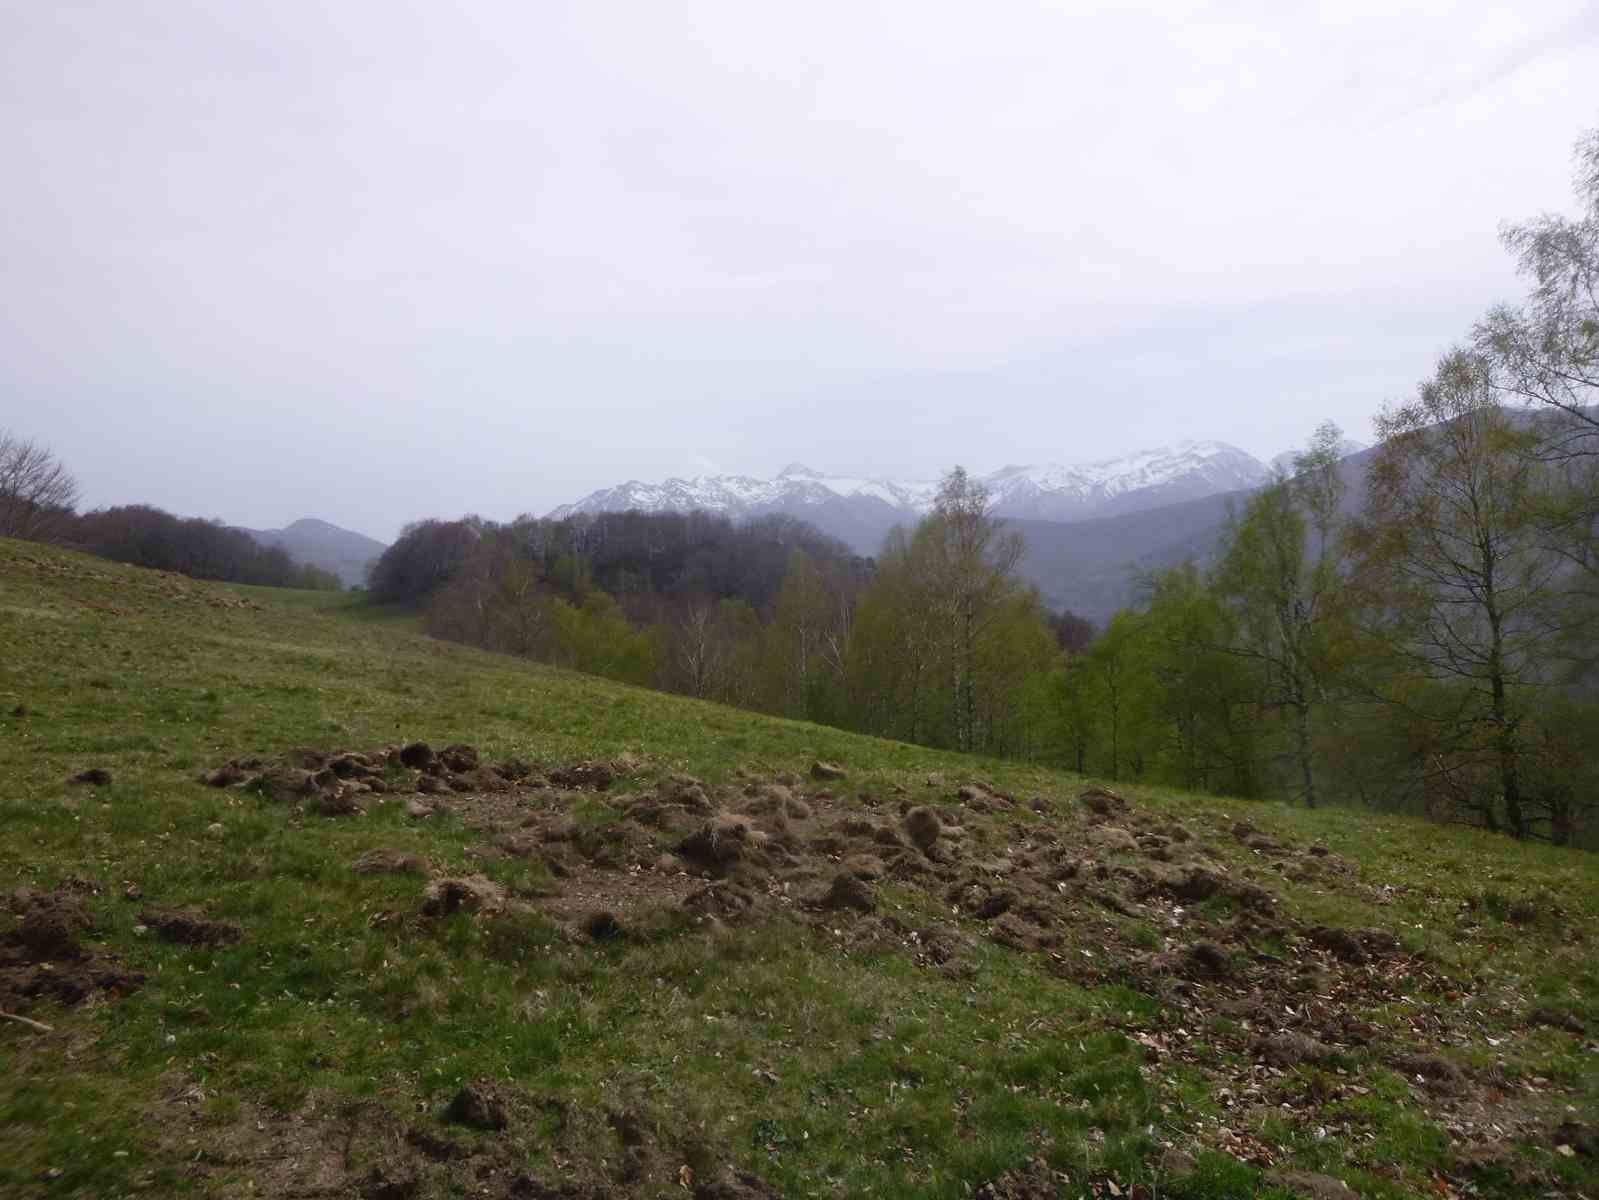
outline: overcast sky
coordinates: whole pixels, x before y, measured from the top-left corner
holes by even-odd
[[[894,475],[1100,457],[1187,437],[1220,437],[1264,457],[1300,443],[1325,416],[1363,439],[1381,402],[1405,394],[1485,307],[1520,290],[1496,237],[1500,221],[1571,206],[1570,146],[1599,120],[1599,7],[1590,2],[1109,3],[531,2],[0,0],[0,425],[50,443],[79,477],[90,505],[138,501],[263,528],[313,514],[385,539],[416,516],[539,512],[613,482],[719,470],[771,475],[792,459],[826,470]]]

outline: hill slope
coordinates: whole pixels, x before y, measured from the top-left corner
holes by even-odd
[[[9,1087],[0,1097],[0,1194],[654,1196],[1080,1196],[1321,1196],[1342,1178],[1367,1197],[1568,1194],[1599,1189],[1595,1137],[1599,869],[1591,857],[1357,812],[1308,813],[1139,790],[1082,804],[1083,780],[1022,764],[967,759],[642,691],[429,641],[334,596],[265,597],[0,540],[0,779],[0,862],[12,915],[0,918],[0,1008],[37,1024],[0,1020]],[[809,778],[815,759],[842,763],[846,780]]]

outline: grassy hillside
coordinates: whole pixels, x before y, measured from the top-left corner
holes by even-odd
[[[1593,857],[1364,813],[1294,811],[1135,788],[1079,800],[1090,782],[1017,764],[961,758],[633,689],[422,639],[406,621],[354,610],[338,596],[221,588],[0,540],[0,930],[0,1009],[29,1021],[0,1020],[0,1195],[346,1196],[1336,1196],[1339,1179],[1364,1197],[1598,1195],[1599,864]],[[817,759],[841,765],[845,779],[811,778]]]

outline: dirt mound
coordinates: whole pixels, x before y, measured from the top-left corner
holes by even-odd
[[[14,1013],[28,1010],[36,1001],[51,1000],[73,1006],[98,993],[120,996],[138,989],[145,981],[143,974],[122,969],[114,958],[85,947],[77,938],[94,927],[82,898],[64,889],[45,893],[22,887],[11,895],[9,906],[17,918],[16,926],[0,939],[0,1009]]]
[[[751,819],[738,815],[720,814],[702,825],[677,844],[676,852],[697,868],[720,879],[738,870],[761,865],[762,852],[767,836],[755,827]]]
[[[152,930],[164,941],[179,944],[199,946],[219,946],[235,943],[243,937],[242,927],[237,922],[209,919],[200,908],[169,909],[152,907],[144,909],[139,915],[140,923]]]
[[[836,875],[827,891],[817,902],[821,908],[832,910],[849,909],[864,913],[875,911],[877,903],[870,886],[850,871],[843,871]]]
[[[365,852],[351,864],[351,870],[362,874],[385,873],[426,873],[431,870],[431,865],[426,858],[389,847],[376,847]]]
[[[507,1107],[492,1081],[478,1081],[460,1088],[441,1114],[444,1120],[479,1130],[498,1132],[504,1130],[509,1123]]]
[[[642,760],[630,757],[607,761],[585,760],[552,769],[547,779],[520,758],[489,764],[475,745],[455,742],[437,751],[424,740],[360,750],[296,747],[271,758],[248,756],[235,758],[201,774],[201,782],[219,789],[242,788],[277,802],[301,805],[302,810],[333,818],[358,816],[389,795],[419,794],[433,799],[405,801],[406,813],[422,818],[458,796],[479,803],[486,797],[528,795],[546,791],[552,786],[604,792],[616,780],[635,770]]]
[[[914,846],[925,852],[935,846],[944,831],[943,824],[936,811],[926,805],[910,808],[903,818],[904,832]]]
[[[504,910],[507,898],[504,888],[481,875],[462,877],[441,877],[430,880],[424,891],[420,909],[424,916],[443,917],[460,911],[493,914]]]
[[[550,782],[562,787],[603,791],[608,789],[619,773],[612,762],[589,760],[570,764],[552,771],[549,776]]]
[[[1347,963],[1357,965],[1365,963],[1369,959],[1393,952],[1399,948],[1398,938],[1386,931],[1374,929],[1351,930],[1317,926],[1307,930],[1307,937],[1314,944]]]
[[[1080,803],[1097,817],[1108,818],[1125,814],[1129,807],[1127,801],[1118,793],[1106,788],[1096,787],[1084,790],[1078,797]]]

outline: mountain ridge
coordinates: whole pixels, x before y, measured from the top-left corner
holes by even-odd
[[[828,474],[793,461],[772,479],[739,474],[708,474],[653,483],[634,480],[595,491],[577,501],[554,508],[547,515],[554,520],[583,513],[636,510],[648,512],[704,510],[742,520],[780,512],[806,519],[865,554],[875,553],[889,527],[916,520],[931,510],[939,486],[937,480]],[[1008,465],[977,477],[992,493],[994,515],[1006,518],[1066,522],[1146,509],[1260,485],[1270,477],[1271,467],[1247,452],[1219,440],[1185,440],[1174,444],[1096,460]]]

